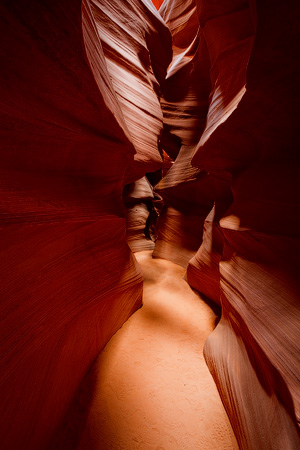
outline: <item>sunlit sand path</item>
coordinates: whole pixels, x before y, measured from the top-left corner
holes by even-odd
[[[203,347],[206,337],[214,328],[216,316],[207,304],[192,291],[183,279],[185,269],[168,261],[151,258],[151,252],[146,251],[135,254],[142,267],[145,281],[143,307],[136,312],[113,337],[100,355],[93,370],[94,393],[84,431],[80,439],[79,450],[213,450],[237,450],[238,446],[216,388],[203,358]]]

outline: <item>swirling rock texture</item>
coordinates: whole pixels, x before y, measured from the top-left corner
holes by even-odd
[[[102,43],[107,66],[131,139],[136,151],[134,156],[135,162],[127,174],[129,181],[134,181],[144,176],[145,172],[152,172],[161,168],[162,160],[158,147],[158,138],[161,132],[163,119],[158,95],[165,78],[166,69],[171,58],[171,40],[170,33],[150,0],[144,0],[140,2],[127,0],[124,4],[114,0],[109,2],[102,0],[91,0],[92,9],[99,35]]]
[[[295,0],[278,1],[164,0],[159,13],[149,0],[108,1],[67,0],[63,2],[14,0],[1,3],[1,97],[1,278],[1,445],[5,450],[46,448],[68,409],[83,377],[107,341],[141,303],[142,276],[127,244],[127,238],[133,250],[148,248],[142,235],[144,223],[149,237],[156,237],[148,218],[160,209],[162,195],[165,203],[154,253],[187,267],[186,277],[189,284],[222,306],[222,319],[205,344],[205,358],[215,380],[241,449],[299,449],[299,388],[299,160],[297,155],[299,74],[298,43],[299,6]],[[152,192],[149,173],[162,169],[165,176]],[[174,54],[171,62],[171,34]]]
[[[235,431],[241,449],[299,449],[299,433],[297,425],[299,418],[299,322],[299,182],[296,174],[299,170],[299,158],[296,151],[299,89],[298,83],[299,77],[299,30],[296,24],[299,19],[299,7],[296,2],[247,1],[211,2],[198,0],[196,5],[202,34],[209,54],[211,89],[205,128],[196,146],[193,157],[185,157],[196,174],[204,170],[209,176],[221,179],[231,185],[233,201],[226,213],[218,205],[219,199],[213,192],[210,199],[216,203],[205,221],[202,244],[187,266],[187,280],[191,285],[222,306],[222,319],[205,344],[205,357],[216,382]],[[191,180],[186,169],[185,176],[177,175],[177,190],[172,186],[173,204],[180,203]],[[175,228],[172,245],[179,252],[182,245],[186,247],[183,229]],[[173,108],[175,118],[168,129],[177,137],[182,138],[174,126],[175,120],[184,127],[185,116]],[[158,186],[162,195],[169,201],[169,193],[160,188],[179,164],[182,145],[177,158],[165,179]],[[177,3],[178,7],[172,13],[174,17],[185,17],[185,4]],[[172,232],[164,223],[160,238],[167,241]],[[198,207],[197,191],[191,189],[189,201]],[[164,141],[164,150],[171,155],[170,139]],[[175,258],[170,251],[165,251],[163,257]],[[171,1],[163,3],[161,11],[165,11]],[[204,198],[209,198],[209,193],[203,192]],[[189,47],[180,41],[185,50]],[[202,233],[199,225],[199,240]]]
[[[283,5],[265,2],[257,4],[257,32],[247,71],[247,90],[237,108],[228,121],[224,122],[199,149],[194,161],[202,166],[214,166],[216,170],[230,170],[233,175],[233,204],[220,223],[220,230],[224,239],[224,247],[220,265],[221,285],[222,321],[207,342],[206,357],[227,405],[241,448],[299,448],[299,437],[295,415],[299,418],[299,271],[299,200],[298,196],[299,186],[293,173],[299,166],[299,160],[295,152],[297,111],[295,101],[298,91],[299,65],[295,64],[296,49],[295,45],[296,29],[294,21],[300,9],[293,1]],[[226,139],[238,130],[233,146]],[[241,370],[239,380],[234,374],[233,366]],[[206,165],[205,156],[208,149],[210,162]],[[222,342],[222,351],[217,343],[220,338]],[[285,221],[289,216],[289,226]],[[214,145],[215,138],[219,143]]]
[[[246,75],[246,69],[253,42],[254,30],[253,5],[243,1],[228,2],[224,5],[220,2],[208,3],[210,2],[197,2],[200,25],[207,44],[210,60],[210,69],[211,85],[210,102],[206,120],[206,126],[196,149],[203,146],[210,136],[232,113],[236,108],[245,91]],[[219,279],[220,244],[222,240],[219,235],[219,231],[215,225],[229,205],[232,200],[229,190],[230,182],[230,173],[220,170],[216,167],[209,167],[203,163],[199,165],[207,170],[219,188],[218,194],[213,193],[215,205],[209,216],[205,220],[203,230],[203,243],[197,252],[189,262],[187,273],[187,280],[191,285],[216,302],[220,302]],[[197,165],[195,156],[193,163]]]
[[[231,196],[227,177],[216,177],[208,174],[203,170],[191,165],[194,149],[205,127],[207,114],[209,106],[209,96],[211,88],[210,67],[210,62],[206,39],[199,22],[196,3],[192,0],[185,2],[177,0],[164,2],[159,11],[169,27],[173,38],[173,58],[168,70],[163,97],[161,102],[164,115],[164,132],[160,142],[165,152],[175,161],[166,175],[155,188],[164,198],[165,206],[160,218],[158,236],[154,252],[154,257],[161,257],[169,259],[185,267],[198,249],[202,240],[202,230],[204,221],[215,201],[219,200],[218,209],[224,210],[223,203],[227,204]]]
[[[174,162],[166,175],[156,187],[156,191],[163,196],[165,204],[159,222],[158,237],[153,256],[166,258],[176,263],[186,266],[189,260],[197,250],[201,242],[201,234],[197,231],[202,228],[204,219],[212,205],[208,199],[208,207],[205,201],[190,201],[201,197],[198,179],[205,177],[205,173],[197,168],[192,167],[190,163],[194,146],[197,142],[204,128],[208,105],[208,99],[210,84],[207,67],[209,67],[207,50],[204,41],[201,37],[195,2],[191,0],[184,2],[175,0],[164,2],[159,11],[172,32],[173,48],[173,58],[168,70],[163,97],[161,103],[164,116],[164,129],[161,139],[161,145],[165,152]]]
[[[105,2],[69,1],[60,2],[18,1],[1,3],[1,58],[4,63],[1,72],[1,279],[1,448],[6,450],[46,448],[53,432],[62,419],[83,377],[97,355],[112,335],[141,303],[142,276],[126,243],[126,222],[122,196],[124,185],[137,179],[158,166],[161,160],[156,144],[163,119],[156,93],[171,55],[170,33],[150,1],[122,3],[122,8],[112,2],[105,8]],[[98,10],[101,6],[106,27],[100,26]],[[118,41],[107,32],[112,29],[121,34]],[[142,128],[140,143],[135,129],[138,125]],[[118,7],[112,21],[108,21],[113,7]],[[126,85],[130,92],[132,105],[124,93]]]
[[[106,63],[113,87],[125,121],[131,141],[135,149],[134,162],[128,169],[126,175],[126,186],[124,194],[124,200],[127,211],[127,234],[129,244],[134,251],[154,248],[151,239],[146,240],[144,232],[154,196],[151,187],[144,176],[146,173],[161,169],[162,163],[162,156],[157,144],[163,125],[163,117],[159,99],[160,92],[163,87],[167,67],[171,59],[171,38],[170,33],[150,0],[139,2],[134,0],[123,2],[117,0],[109,2],[102,0],[91,0],[91,6],[97,29],[102,45]],[[145,189],[147,193],[145,198]]]
[[[247,64],[253,43],[254,30],[253,11],[253,5],[243,1],[228,2],[224,5],[219,2],[210,3],[205,1],[197,3],[200,24],[206,41],[210,59],[210,69],[211,85],[210,102],[206,120],[206,126],[196,149],[203,146],[210,136],[232,113],[236,108],[245,91],[246,75]],[[229,190],[230,182],[230,173],[215,167],[209,167],[204,164],[200,164],[201,169],[205,168],[219,188],[218,196],[213,192],[215,206],[209,215],[205,220],[203,230],[203,243],[197,252],[189,262],[187,270],[187,280],[191,285],[216,302],[220,302],[219,281],[220,241],[219,231],[215,225],[220,219],[232,200]],[[196,155],[192,164],[196,164]]]

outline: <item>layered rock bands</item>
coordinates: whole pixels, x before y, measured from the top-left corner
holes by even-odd
[[[205,356],[229,416],[241,449],[295,449],[299,447],[299,349],[300,328],[299,289],[299,158],[297,154],[297,134],[299,87],[299,50],[297,43],[300,34],[295,22],[300,18],[297,2],[246,1],[240,0],[224,2],[170,0],[163,3],[160,10],[173,36],[173,58],[168,70],[162,106],[164,114],[164,150],[175,162],[157,188],[165,201],[154,255],[167,258],[187,267],[187,280],[189,284],[222,307],[222,319],[205,344]]]
[[[151,2],[65,1],[61,2],[13,0],[1,3],[1,136],[0,167],[1,285],[1,368],[0,372],[1,420],[1,448],[6,450],[47,448],[53,434],[68,409],[81,381],[96,357],[113,334],[141,304],[142,284],[141,272],[127,244],[125,211],[122,197],[124,186],[159,168],[161,159],[157,144],[162,124],[162,115],[158,95],[171,55],[170,33]]]
[[[221,307],[223,317],[205,344],[205,357],[242,450],[299,449],[299,316],[299,158],[297,153],[299,86],[299,7],[297,1],[245,0],[169,0],[152,2],[148,0],[66,0],[62,2],[13,0],[1,3],[1,142],[0,159],[1,369],[0,374],[1,418],[1,442],[4,450],[48,448],[85,374],[110,337],[141,304],[142,277],[132,251],[154,248],[153,256],[169,259],[185,267],[187,283]]]

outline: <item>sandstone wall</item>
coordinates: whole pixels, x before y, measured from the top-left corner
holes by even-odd
[[[158,236],[154,252],[154,257],[164,257],[186,267],[189,261],[196,253],[202,241],[202,232],[204,220],[218,198],[218,211],[223,211],[230,202],[231,196],[228,176],[214,176],[191,164],[195,148],[205,128],[210,102],[210,93],[212,84],[215,80],[210,76],[211,64],[206,37],[199,21],[197,6],[194,0],[186,2],[175,0],[163,3],[159,11],[169,27],[173,37],[173,58],[168,70],[165,84],[164,95],[161,102],[164,115],[164,130],[161,141],[164,151],[173,159],[174,163],[166,175],[156,187],[156,191],[163,195],[165,206],[160,218]]]
[[[188,204],[190,211],[198,211],[199,203],[214,206],[208,216],[193,230],[182,225],[186,219],[178,219],[176,223],[166,214],[157,248],[157,254],[187,265],[186,240],[193,235],[202,243],[197,251],[196,241],[190,248],[192,256],[187,267],[187,281],[198,290],[222,306],[222,319],[207,341],[204,356],[213,375],[235,431],[241,449],[296,449],[299,445],[299,433],[297,425],[299,418],[299,243],[299,160],[297,153],[297,136],[299,85],[299,50],[296,43],[300,35],[296,23],[299,13],[297,2],[246,1],[214,2],[199,0],[196,4],[201,36],[205,41],[209,56],[210,91],[205,126],[198,142],[189,154],[185,153],[181,129],[187,130],[193,113],[186,104],[191,116],[187,119],[181,112],[184,108],[179,97],[172,106],[175,117],[170,125],[168,113],[166,120],[170,132],[176,136],[164,141],[164,150],[174,157],[175,161],[167,176],[158,186],[167,204],[177,205],[184,204],[181,215],[186,216]],[[223,202],[211,187],[198,191],[202,171],[202,180],[215,178],[224,182],[219,191],[224,193]],[[169,16],[186,18],[185,3],[178,1]],[[177,168],[176,183],[168,184],[172,171]],[[181,40],[181,52],[188,50],[188,43]],[[164,12],[173,2],[165,2],[159,11]],[[181,86],[179,75],[173,87],[174,91]],[[180,143],[174,156],[174,141]],[[180,170],[188,162],[190,169]]]
[[[157,166],[161,160],[157,145],[162,119],[157,92],[171,52],[169,33],[151,2],[127,2],[112,19],[112,26],[105,14],[105,27],[97,19],[98,8],[112,8],[112,2],[66,1],[62,2],[18,1],[1,3],[1,141],[0,162],[1,248],[0,252],[1,276],[1,389],[1,448],[6,450],[46,448],[54,431],[63,418],[81,381],[95,358],[113,334],[141,303],[142,277],[126,241],[126,221],[122,195],[125,184],[132,182]],[[122,25],[133,11],[139,19],[139,24],[133,21],[130,30]],[[139,143],[135,130],[137,124],[145,128]],[[131,103],[122,93],[126,89],[138,101]],[[156,53],[155,47],[161,39],[166,41]],[[107,34],[112,27],[116,34]]]
[[[1,271],[1,442],[5,450],[46,448],[55,429],[59,426],[85,373],[110,337],[141,303],[142,277],[126,241],[138,250],[146,243],[142,236],[145,223],[148,235],[156,238],[147,215],[159,213],[164,198],[154,255],[187,266],[187,282],[222,307],[222,319],[206,343],[205,355],[242,450],[295,449],[300,445],[297,424],[299,417],[299,158],[297,152],[299,87],[299,6],[295,0],[277,1],[165,0],[158,13],[149,0],[118,2],[66,0],[62,3],[14,0],[1,4],[1,96],[0,257]],[[154,191],[144,175],[163,168],[163,177]],[[173,56],[171,61],[171,34],[173,41]]]

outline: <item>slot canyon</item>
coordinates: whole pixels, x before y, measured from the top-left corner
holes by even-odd
[[[1,67],[0,195],[1,335],[0,397],[1,401],[0,449],[5,450],[296,450],[300,448],[299,420],[300,416],[300,161],[299,156],[300,0],[1,0]]]

